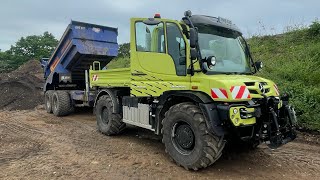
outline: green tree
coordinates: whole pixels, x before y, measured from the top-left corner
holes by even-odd
[[[119,53],[118,57],[130,57],[130,43],[122,43],[124,44],[120,44],[119,47]]]
[[[41,35],[34,35],[20,38],[16,43],[16,44],[11,46],[9,50],[4,52],[0,52],[0,73],[7,72],[14,70],[27,61],[33,59],[37,59],[37,60],[44,57],[50,57],[51,54],[54,50],[58,43],[58,42],[52,34],[48,32],[46,32]]]
[[[42,35],[35,35],[24,37],[22,37],[13,47],[12,45],[9,51],[8,51],[11,55],[18,56],[22,56],[26,59],[28,60],[33,59],[39,59],[45,57],[49,57],[57,45],[58,42],[52,34],[48,32],[46,32]]]
[[[0,73],[6,72],[10,72],[10,71],[14,70],[20,66],[22,62],[24,62],[22,57],[13,56],[7,52],[0,52]]]

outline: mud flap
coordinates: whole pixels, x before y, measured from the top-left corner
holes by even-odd
[[[204,104],[200,103],[199,105],[203,113],[206,120],[207,128],[208,126],[209,131],[214,133],[215,135],[220,136],[224,136],[225,134],[225,132],[221,124],[222,124],[221,119],[220,119],[217,107],[215,104]],[[228,114],[227,112],[226,114]]]

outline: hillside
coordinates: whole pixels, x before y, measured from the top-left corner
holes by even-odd
[[[320,51],[320,23],[314,23],[309,28],[290,32],[284,34],[272,36],[256,37],[251,38],[249,42],[255,61],[259,60],[264,62],[265,67],[259,75],[270,79],[277,83],[281,92],[287,92],[292,98],[292,103],[296,109],[299,122],[299,125],[311,129],[320,129]]]

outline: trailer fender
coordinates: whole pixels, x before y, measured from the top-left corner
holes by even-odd
[[[44,84],[43,91],[45,92],[49,90],[54,90],[54,87],[58,85],[59,83],[59,75],[56,73],[51,73],[46,80],[46,82]]]
[[[116,90],[106,89],[101,89],[98,93],[95,99],[94,103],[94,107],[95,107],[97,102],[101,96],[105,95],[109,95],[112,101],[113,105],[113,113],[118,113],[122,112],[120,110],[120,106],[119,101],[116,95]]]

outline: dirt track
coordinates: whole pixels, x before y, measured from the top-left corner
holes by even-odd
[[[187,171],[171,162],[164,151],[164,147],[159,138],[142,129],[136,128],[129,128],[121,136],[109,137],[102,135],[96,131],[95,119],[90,112],[86,112],[62,118],[58,118],[46,113],[42,108],[36,110],[18,111],[0,111],[0,179],[126,179],[130,178],[135,179],[229,179],[320,179],[320,142],[319,137],[302,135],[295,141],[276,150],[272,151],[262,145],[257,150],[250,152],[239,152],[235,150],[227,153],[214,165],[206,169],[197,172]]]

